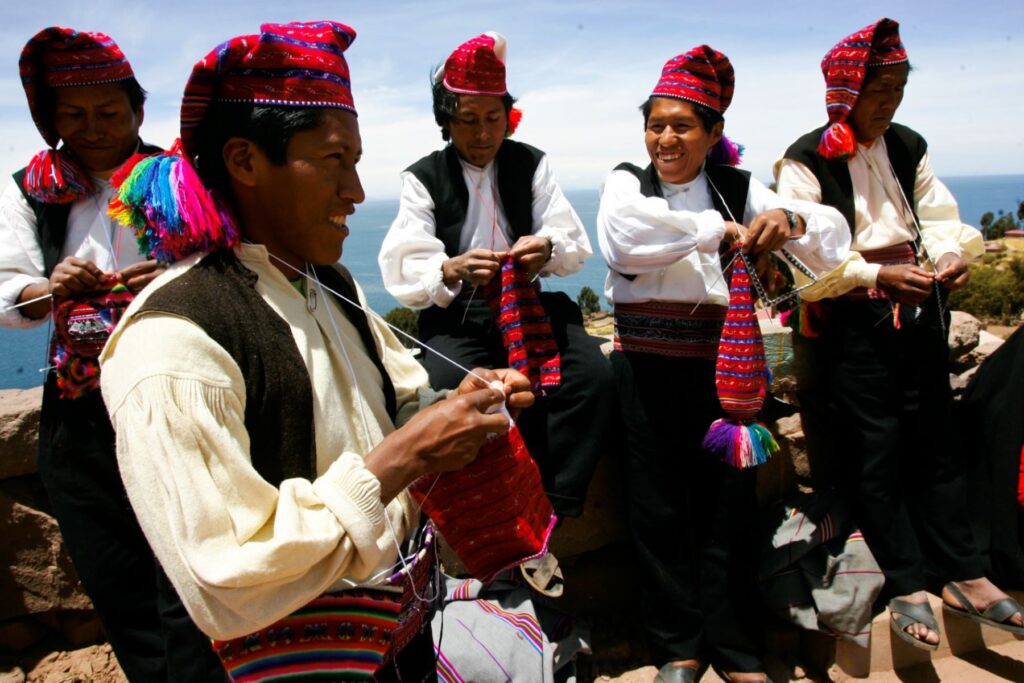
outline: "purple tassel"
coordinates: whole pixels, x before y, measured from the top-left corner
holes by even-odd
[[[708,160],[714,164],[733,166],[738,166],[741,162],[741,158],[744,151],[744,146],[733,143],[727,136],[722,135],[718,142],[708,151]]]

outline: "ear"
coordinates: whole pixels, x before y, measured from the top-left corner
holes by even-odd
[[[140,105],[138,109],[135,113],[136,121],[137,119],[137,126],[141,127],[144,120],[144,106]]]
[[[256,187],[259,176],[261,165],[265,160],[263,153],[253,141],[239,137],[232,137],[222,147],[222,158],[230,180],[245,187]]]
[[[715,123],[711,131],[712,141],[712,147],[719,142],[723,135],[724,131],[724,121],[719,121]]]

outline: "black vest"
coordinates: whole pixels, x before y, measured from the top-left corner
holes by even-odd
[[[846,218],[852,234],[855,230],[855,208],[852,181],[846,160],[828,160],[818,154],[817,149],[822,134],[826,127],[824,126],[802,136],[786,150],[784,158],[803,163],[818,179],[822,194],[820,203],[836,208]],[[913,210],[914,185],[917,167],[927,150],[927,144],[923,137],[908,127],[893,123],[883,135],[888,155],[898,181]]]
[[[35,213],[39,238],[39,243],[42,251],[44,264],[43,273],[48,278],[53,269],[60,260],[60,256],[67,234],[67,225],[72,203],[56,204],[44,203],[29,196],[24,187],[24,180],[27,170],[27,166],[13,174],[13,178],[29,205]],[[150,154],[161,152],[160,148],[140,142],[139,153]]]
[[[450,258],[459,255],[459,243],[468,208],[468,193],[457,151],[452,144],[443,149],[432,153],[416,162],[407,169],[425,186],[434,203],[435,234],[444,243],[446,253]],[[533,234],[532,206],[533,202],[532,184],[534,175],[544,153],[532,146],[506,139],[499,148],[495,158],[498,192],[502,207],[512,233],[512,242],[523,236]]]
[[[257,275],[242,264],[231,250],[221,250],[204,257],[187,272],[154,292],[138,312],[139,316],[152,312],[176,315],[194,322],[236,361],[245,380],[246,402],[244,421],[250,440],[250,455],[254,467],[265,480],[277,486],[285,479],[298,477],[312,480],[317,476],[313,416],[313,397],[308,372],[287,324],[264,300],[256,290]],[[341,299],[336,299],[359,333],[365,349],[381,375],[388,415],[394,420],[397,412],[395,390],[382,363],[365,312]],[[340,265],[313,268],[321,283],[353,301],[357,300],[356,288],[350,274]]]

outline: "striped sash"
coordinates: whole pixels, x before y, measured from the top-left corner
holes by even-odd
[[[614,350],[656,354],[664,356],[715,359],[727,308],[723,306],[702,304],[695,307],[692,303],[652,301],[640,303],[617,303],[614,308],[614,319],[615,329]]]

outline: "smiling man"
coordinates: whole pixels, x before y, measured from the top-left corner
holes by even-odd
[[[841,297],[820,301],[801,311],[817,324],[799,327],[810,335],[794,335],[803,420],[810,445],[828,449],[818,461],[834,463],[832,476],[848,498],[865,539],[883,571],[893,631],[910,644],[926,650],[936,650],[941,636],[924,590],[941,586],[946,609],[996,627],[1022,634],[1022,607],[985,578],[969,525],[963,467],[951,451],[948,430],[951,393],[949,382],[947,331],[950,319],[945,303],[949,292],[967,284],[967,260],[983,253],[982,234],[961,222],[955,199],[935,175],[923,136],[893,121],[907,86],[910,67],[896,21],[884,18],[838,42],[822,59],[829,124],[798,138],[775,167],[781,196],[821,202],[836,208],[847,218],[857,259],[845,265],[848,278],[857,288]]]
[[[424,596],[433,558],[419,532],[419,512],[405,488],[424,473],[458,469],[473,459],[487,435],[508,430],[508,419],[485,411],[504,400],[504,393],[467,376],[448,399],[428,390],[426,373],[377,317],[366,315],[363,293],[340,263],[350,217],[364,197],[357,168],[363,150],[344,52],[355,38],[353,29],[335,22],[264,24],[260,35],[240,36],[219,46],[194,66],[182,104],[182,155],[142,160],[122,185],[120,214],[154,239],[152,249],[175,264],[131,305],[104,351],[103,390],[117,435],[117,454],[128,495],[153,549],[198,626],[211,636],[232,677],[328,674],[335,680],[432,680],[434,659]],[[525,378],[511,371],[481,371],[488,380],[504,380],[510,406],[532,403]]]
[[[537,277],[564,276],[578,272],[593,251],[582,224],[554,179],[547,156],[538,149],[509,139],[519,114],[506,87],[505,39],[498,33],[485,33],[460,45],[437,72],[433,86],[433,112],[447,146],[414,163],[402,175],[401,205],[381,248],[379,262],[386,289],[403,304],[419,309],[419,338],[440,353],[427,352],[424,363],[435,387],[454,387],[460,377],[440,355],[454,358],[464,365],[505,366],[518,348],[530,361],[547,356],[537,404],[523,415],[518,425],[532,456],[540,467],[546,491],[559,517],[580,516],[589,480],[606,440],[605,429],[612,408],[611,375],[607,362],[583,328],[579,307],[562,292],[542,292]],[[505,260],[524,280],[514,288],[539,306],[511,311],[512,315],[522,315],[523,342],[510,342],[513,333],[498,320],[497,308],[509,312],[507,297],[512,293],[511,270],[500,273]]]

